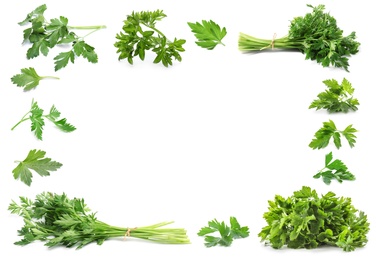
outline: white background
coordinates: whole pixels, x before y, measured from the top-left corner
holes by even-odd
[[[129,1],[25,1],[4,1],[0,3],[2,31],[1,41],[0,106],[1,115],[0,128],[0,191],[0,259],[10,258],[19,259],[37,255],[39,259],[86,259],[95,258],[162,259],[216,259],[264,257],[277,257],[281,259],[313,259],[319,257],[361,258],[369,255],[376,244],[376,237],[373,225],[376,221],[374,178],[374,159],[375,135],[374,122],[374,55],[375,34],[371,27],[376,23],[370,1],[309,1],[312,5],[325,4],[346,35],[355,30],[361,45],[359,53],[350,58],[350,74],[341,69],[323,68],[314,61],[306,61],[300,52],[271,52],[256,54],[243,54],[237,50],[238,33],[242,32],[262,38],[282,37],[287,33],[290,20],[311,11],[302,0],[238,1],[155,1],[151,0]],[[23,223],[21,218],[6,211],[9,203],[21,196],[33,197],[42,191],[65,192],[70,197],[83,197],[99,219],[112,225],[136,227],[174,219],[173,226],[185,228],[191,241],[190,245],[159,245],[135,239],[106,241],[102,246],[92,244],[80,250],[57,248],[49,250],[40,241],[24,247],[12,245],[18,240],[17,231]],[[313,187],[320,195],[332,190],[339,196],[352,197],[354,206],[368,215],[371,226],[368,246],[348,254],[337,248],[324,248],[312,250],[273,249],[262,244],[257,235],[265,224],[262,215],[267,209],[267,202],[277,194],[289,196],[304,185]],[[98,64],[91,64],[80,58],[60,71],[54,72],[53,57],[65,49],[57,47],[48,56],[27,60],[25,55],[29,45],[21,46],[23,28],[18,25],[31,10],[44,3],[48,4],[45,16],[49,19],[62,15],[68,17],[70,25],[91,25],[104,24],[108,27],[87,37],[87,42],[95,47],[99,57]],[[131,11],[162,9],[168,16],[156,25],[169,38],[187,39],[181,61],[168,68],[153,64],[154,53],[147,53],[144,63],[136,58],[133,66],[124,61],[119,62],[114,45],[116,33],[121,31],[123,20]],[[333,78],[341,81],[345,77],[352,83],[361,105],[356,113],[330,115],[325,111],[308,110],[308,106],[320,91],[324,90],[323,80]],[[196,236],[197,231],[214,218],[227,221],[230,216],[236,216],[241,224],[250,227],[250,238],[235,241],[230,248],[205,248],[203,238]],[[29,109],[33,97],[46,112],[53,105],[78,129],[70,134],[61,132],[46,121],[43,141],[38,141],[30,131],[30,122],[24,122],[13,131],[9,130]],[[35,173],[31,187],[13,179],[14,160],[23,160],[31,149],[45,149],[48,157],[63,163],[63,167],[44,179]],[[339,151],[331,144],[323,150],[312,150],[308,145],[316,131],[331,118],[341,130],[351,123],[359,131],[355,148],[351,149],[345,141]],[[225,46],[217,46],[212,52],[198,47],[187,23],[210,19],[227,28],[228,33],[224,40]],[[311,177],[323,166],[325,154],[331,152],[344,161],[357,178],[355,182],[333,183],[329,186]],[[58,75],[62,80],[45,80],[34,90],[26,93],[11,83],[10,78],[26,67],[34,67],[40,75]]]

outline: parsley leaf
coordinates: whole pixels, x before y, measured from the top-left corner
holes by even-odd
[[[333,159],[332,152],[331,152],[325,156],[325,167],[318,172],[318,173],[313,176],[313,178],[320,179],[318,178],[322,177],[323,182],[329,185],[333,179],[335,179],[340,183],[341,183],[345,180],[355,180],[355,176],[350,172],[349,172],[347,167],[341,160],[337,159],[333,161],[331,160]]]
[[[325,91],[317,95],[318,99],[314,100],[309,107],[309,109],[314,108],[317,110],[322,109],[327,109],[330,113],[337,112],[343,112],[347,113],[350,110],[356,111],[358,109],[357,105],[359,105],[359,101],[352,96],[354,91],[354,89],[351,84],[345,77],[340,85],[335,79],[326,80],[322,82],[329,88]]]
[[[202,20],[202,25],[198,22],[194,23],[188,22],[188,24],[197,39],[196,44],[201,47],[210,50],[214,49],[217,45],[217,44],[221,44],[224,45],[222,41],[222,39],[226,36],[227,32],[225,27],[221,29],[220,26],[211,20],[210,21]]]
[[[351,203],[351,198],[337,197],[335,193],[330,192],[320,197],[317,192],[309,187],[304,186],[300,191],[294,192],[292,196],[285,198],[276,194],[274,201],[270,200],[268,210],[263,216],[267,224],[258,235],[267,245],[271,245],[275,249],[279,249],[286,245],[289,248],[295,249],[300,248],[311,249],[326,245],[339,247],[346,251],[352,251],[358,248],[364,247],[368,241],[367,236],[370,225],[364,212],[357,210]]]
[[[71,61],[73,64],[75,56],[81,56],[81,55],[91,63],[97,63],[98,59],[93,47],[85,43],[83,39],[87,36],[96,31],[107,27],[103,25],[97,26],[69,26],[67,17],[62,16],[48,20],[44,16],[44,11],[47,9],[46,4],[38,7],[30,13],[27,16],[23,21],[18,24],[23,25],[31,24],[29,25],[32,26],[24,30],[24,39],[23,44],[28,42],[33,45],[27,50],[27,59],[31,59],[39,56],[41,52],[44,56],[48,56],[49,50],[58,45],[72,44],[72,50],[58,54],[54,59],[55,61],[55,71],[65,67]],[[91,30],[91,32],[82,37],[77,36],[72,30]],[[75,47],[75,45],[80,45],[80,47]]]
[[[161,31],[155,27],[157,21],[159,21],[166,17],[166,16],[162,10],[158,10],[154,11],[131,12],[133,13],[127,16],[121,32],[116,35],[117,42],[113,45],[117,48],[117,53],[120,53],[118,60],[128,59],[127,60],[129,64],[133,64],[133,59],[138,56],[143,61],[145,57],[146,51],[150,50],[154,52],[156,56],[153,62],[158,63],[162,62],[165,67],[172,65],[172,59],[180,61],[182,60],[180,53],[185,51],[182,46],[187,41],[174,38],[173,42],[168,39]]]
[[[53,104],[51,108],[49,114],[43,115],[44,110],[39,107],[36,101],[32,100],[32,104],[30,109],[21,119],[18,123],[10,129],[13,130],[20,124],[25,121],[30,120],[31,122],[31,130],[39,140],[42,140],[43,128],[45,124],[45,118],[54,123],[56,127],[65,132],[71,132],[77,129],[72,125],[67,122],[66,118],[59,119],[60,113]]]
[[[39,85],[40,80],[42,80],[48,78],[59,79],[58,77],[50,76],[39,76],[35,70],[35,69],[31,67],[29,68],[25,68],[21,69],[21,74],[17,74],[12,77],[11,79],[12,83],[17,85],[19,87],[24,87],[24,91],[28,91],[35,88]]]
[[[63,165],[60,162],[53,161],[49,158],[45,158],[46,151],[38,150],[34,150],[30,150],[25,160],[21,161],[17,166],[12,172],[15,179],[19,179],[27,185],[30,186],[32,181],[32,172],[29,170],[33,170],[41,176],[49,176],[51,171],[55,171]]]
[[[200,236],[205,236],[205,242],[206,240],[205,247],[212,247],[218,245],[225,246],[227,247],[231,245],[234,239],[249,237],[249,230],[247,226],[241,227],[236,218],[234,217],[230,217],[230,223],[231,227],[227,226],[224,222],[220,222],[215,219],[208,222],[208,227],[203,227],[197,234]],[[215,237],[207,234],[213,233],[218,231],[221,237]]]
[[[342,131],[337,130],[336,126],[332,120],[329,120],[329,122],[325,122],[323,123],[323,127],[318,130],[315,134],[315,138],[313,139],[309,145],[312,149],[321,149],[327,147],[332,137],[335,145],[338,149],[342,146],[341,141],[341,135],[343,135],[347,140],[351,148],[355,147],[356,140],[356,136],[353,134],[358,131],[350,125],[344,130]]]

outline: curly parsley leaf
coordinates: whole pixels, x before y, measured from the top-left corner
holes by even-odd
[[[326,109],[329,113],[338,112],[342,112],[346,113],[350,110],[354,111],[358,110],[359,101],[355,98],[353,98],[354,89],[351,84],[345,77],[340,85],[336,80],[332,79],[323,81],[323,83],[327,86],[327,90],[318,94],[318,99],[314,100],[309,107],[309,109],[314,108],[317,110],[322,109]]]
[[[225,27],[224,26],[221,30],[220,26],[213,21],[212,20],[206,21],[207,20],[202,20],[202,25],[198,22],[194,23],[188,22],[188,24],[197,39],[196,44],[201,47],[210,50],[214,49],[218,44],[220,44],[224,45],[222,41],[222,39],[226,36],[227,32]]]
[[[330,153],[325,156],[325,167],[318,172],[318,173],[313,176],[313,178],[320,179],[318,178],[322,177],[323,182],[329,185],[334,179],[341,183],[345,180],[355,180],[355,176],[350,172],[349,172],[347,167],[341,160],[337,159],[333,161],[333,156],[331,151]]]
[[[67,122],[66,118],[59,119],[60,113],[53,104],[51,108],[49,114],[43,115],[44,110],[39,107],[36,101],[32,100],[31,108],[21,119],[18,123],[13,126],[11,130],[13,130],[20,124],[25,121],[30,120],[31,122],[31,130],[37,138],[37,139],[42,140],[43,128],[45,124],[44,118],[50,121],[55,124],[56,127],[65,132],[71,132],[77,129],[72,125]]]
[[[121,32],[116,35],[117,42],[113,45],[117,48],[117,53],[120,53],[118,60],[126,59],[129,64],[133,64],[133,59],[138,56],[141,60],[145,59],[146,51],[150,50],[154,52],[156,56],[153,62],[156,63],[161,63],[166,67],[171,66],[173,59],[180,61],[182,60],[180,53],[185,51],[183,45],[186,41],[183,39],[174,38],[173,41],[168,40],[166,36],[158,29],[155,26],[157,21],[159,21],[166,17],[166,16],[162,10],[158,10],[154,11],[131,12],[133,13],[127,16]]]
[[[38,150],[34,149],[29,152],[25,160],[21,161],[17,166],[12,172],[15,179],[19,179],[27,185],[30,186],[32,181],[32,174],[31,170],[35,171],[41,176],[49,176],[51,171],[55,171],[63,165],[60,162],[53,161],[49,158],[45,158],[46,151]]]
[[[11,79],[12,83],[17,85],[19,87],[24,87],[24,91],[28,91],[33,89],[37,87],[39,84],[40,80],[42,80],[48,78],[59,79],[58,77],[50,76],[39,76],[35,70],[34,68],[30,67],[29,68],[25,68],[21,69],[21,74],[17,74],[12,77]]]
[[[323,123],[323,127],[318,130],[315,134],[315,138],[310,142],[309,146],[313,149],[321,149],[327,147],[332,137],[335,145],[338,150],[342,145],[341,142],[341,135],[343,135],[347,140],[352,149],[355,145],[356,141],[356,137],[354,133],[358,131],[350,125],[344,130],[342,131],[337,130],[336,126],[332,120],[329,120],[329,122],[325,122]]]
[[[205,247],[212,247],[218,245],[225,246],[227,247],[231,245],[234,239],[244,238],[249,236],[248,226],[241,227],[236,218],[234,217],[230,217],[230,227],[226,225],[223,221],[221,223],[215,219],[208,222],[208,226],[202,228],[197,234],[205,237]],[[215,232],[219,232],[220,237],[218,237],[207,235]]]

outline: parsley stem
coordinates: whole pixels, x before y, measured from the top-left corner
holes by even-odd
[[[27,112],[18,123],[11,128],[11,131],[13,131],[18,125],[27,120],[29,120],[29,118],[24,118],[30,113],[28,112]]]
[[[156,28],[154,27],[149,26],[146,24],[142,22],[140,23],[142,24],[148,28],[149,28],[155,31],[162,36],[167,39],[167,37],[160,31]]]
[[[39,78],[44,79],[48,78],[52,79],[56,79],[60,80],[60,78],[55,76],[42,76]]]
[[[85,30],[93,30],[93,29],[97,30],[106,28],[106,26],[104,25],[99,25],[97,26],[67,26],[68,29],[72,29]]]

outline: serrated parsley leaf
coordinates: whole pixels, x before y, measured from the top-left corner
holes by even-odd
[[[32,173],[30,170],[37,172],[41,176],[49,176],[51,171],[55,171],[63,165],[60,162],[53,161],[49,158],[45,158],[46,151],[38,150],[33,149],[29,152],[25,160],[19,163],[15,169],[12,172],[15,179],[19,179],[27,185],[30,186],[32,181]]]
[[[358,131],[350,125],[344,130],[343,131],[337,130],[336,126],[332,120],[327,121],[329,122],[323,122],[323,127],[318,130],[315,134],[315,138],[310,142],[309,146],[313,149],[321,149],[326,147],[329,143],[332,138],[337,149],[338,149],[342,146],[341,141],[341,136],[343,135],[347,140],[351,148],[355,147],[356,140],[356,136],[353,134]]]
[[[59,79],[58,77],[48,76],[39,76],[35,70],[35,69],[31,67],[29,68],[25,68],[21,69],[21,74],[17,74],[12,77],[11,79],[12,83],[17,85],[19,87],[24,87],[24,91],[28,91],[35,88],[39,85],[40,80],[42,80],[46,78],[50,78]]]
[[[66,67],[69,61],[71,61],[71,63],[74,63],[75,59],[75,56],[72,50],[67,52],[63,52],[59,54],[54,58],[55,62],[55,71],[57,71],[61,69],[62,68]]]
[[[226,246],[226,247],[231,245],[234,239],[243,238],[247,237],[249,234],[248,227],[241,227],[235,217],[230,217],[230,227],[226,225],[223,221],[221,223],[215,219],[208,222],[208,226],[202,228],[197,234],[200,236],[205,236],[205,247],[212,247],[217,245]],[[213,232],[218,232],[220,235],[220,237],[208,236],[207,234],[215,233]]]
[[[196,44],[201,47],[210,50],[214,49],[218,44],[220,44],[224,45],[222,41],[222,39],[226,36],[227,32],[225,27],[224,26],[221,30],[220,26],[211,20],[207,21],[206,20],[202,20],[202,25],[198,22],[194,23],[188,22],[188,24],[197,39]]]

